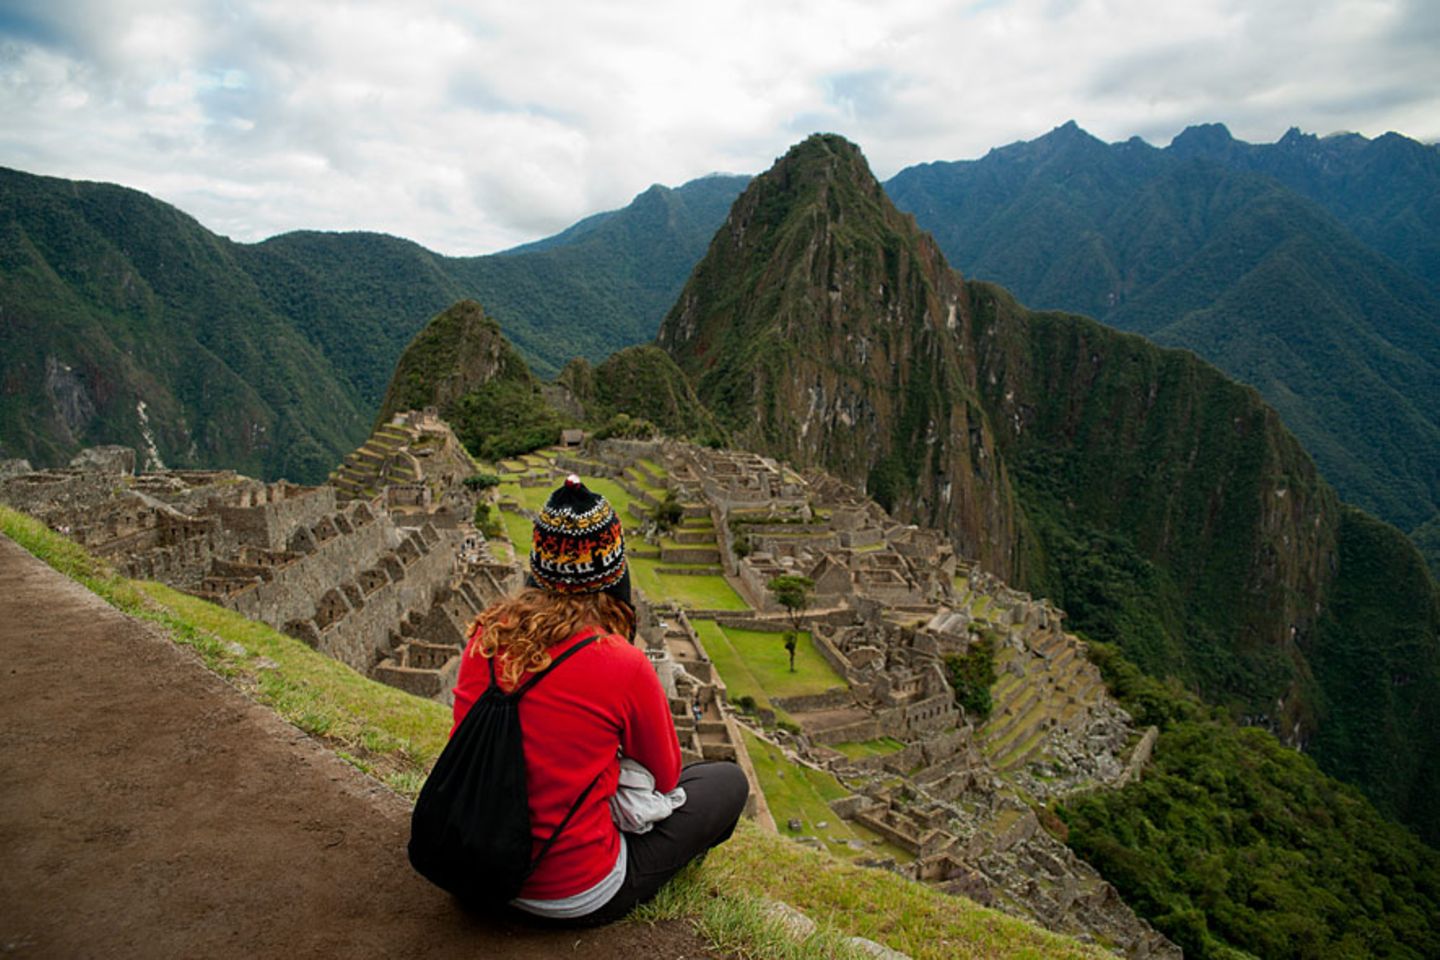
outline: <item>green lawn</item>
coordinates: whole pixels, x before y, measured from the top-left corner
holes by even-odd
[[[738,654],[743,657],[770,697],[788,697],[821,693],[846,686],[845,682],[818,653],[808,632],[798,634],[794,673],[789,670],[788,656],[781,634],[721,627],[721,631]]]
[[[852,759],[861,759],[869,757],[889,755],[904,749],[904,744],[899,741],[889,737],[884,737],[874,740],[842,743],[833,745],[835,749]]]
[[[516,559],[522,561],[528,556],[532,540],[533,525],[530,520],[523,516],[509,511],[502,510],[498,512],[506,535],[516,552]]]
[[[732,702],[741,697],[749,696],[760,706],[768,709],[772,708],[764,689],[759,680],[750,670],[744,659],[740,657],[716,623],[709,620],[691,620],[692,624],[704,645],[707,652],[726,685],[729,698]]]
[[[652,602],[676,602],[690,609],[744,612],[750,608],[721,575],[694,576],[658,573],[658,568],[685,566],[636,556],[632,549],[629,556],[633,584]],[[628,537],[638,538],[638,524],[626,511],[633,498],[613,480],[594,478],[585,481],[588,488],[606,497],[619,514]],[[532,511],[539,511],[552,491],[545,487],[522,487],[517,483],[505,482],[498,489]],[[517,515],[501,511],[501,515],[508,535],[522,558],[528,555],[532,529],[530,522]]]
[[[678,564],[663,564],[658,560],[631,558],[632,580],[652,602],[674,602],[693,610],[716,610],[742,612],[749,610],[748,606],[721,575],[682,575],[659,573],[657,567],[683,567]]]
[[[791,674],[781,634],[721,627],[712,621],[698,620],[692,622],[726,683],[731,699],[748,694],[763,706],[769,706],[772,698],[817,694],[845,686],[845,682],[816,651],[808,631],[798,635],[795,672]]]
[[[888,855],[903,863],[913,859],[906,851],[886,841],[864,827],[842,819],[828,806],[829,802],[852,794],[831,774],[788,763],[779,749],[743,730],[747,751],[754,766],[771,813],[782,836],[819,836],[834,855],[847,859]],[[789,829],[788,822],[793,817],[803,824],[798,831]],[[857,851],[846,841],[858,841],[865,846]]]

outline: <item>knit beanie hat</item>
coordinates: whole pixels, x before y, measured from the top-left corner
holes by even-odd
[[[629,580],[621,520],[605,498],[587,489],[578,476],[572,474],[550,496],[535,520],[530,561],[531,577],[539,587],[553,592],[570,594],[608,592],[630,604]]]

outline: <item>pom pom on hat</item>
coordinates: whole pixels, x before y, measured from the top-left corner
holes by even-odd
[[[621,520],[605,498],[589,490],[577,475],[571,474],[550,496],[535,520],[530,561],[532,578],[540,588],[561,593],[587,593],[613,590],[623,582],[628,589],[628,573]]]

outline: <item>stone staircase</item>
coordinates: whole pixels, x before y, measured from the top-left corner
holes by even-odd
[[[419,479],[419,469],[413,458],[404,453],[404,449],[419,439],[421,431],[409,425],[391,423],[380,426],[361,447],[353,451],[330,477],[330,483],[336,488],[338,497],[349,499],[368,499],[373,497],[390,482],[408,483]]]

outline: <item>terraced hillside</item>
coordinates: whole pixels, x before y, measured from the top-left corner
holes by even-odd
[[[1103,880],[1040,828],[1030,805],[1044,798],[1122,779],[1132,744],[1138,741],[1075,638],[1059,629],[1060,614],[959,561],[943,538],[895,522],[871,502],[824,475],[805,476],[764,458],[670,442],[606,441],[500,461],[499,504],[511,550],[524,554],[534,512],[569,471],[609,499],[624,519],[633,583],[644,600],[641,631],[668,686],[682,746],[690,757],[736,756],[764,800],[754,811],[782,834],[842,859],[882,868],[996,905],[1061,932],[1084,933],[1161,956],[1170,947],[1117,899]],[[968,648],[982,633],[1000,640],[994,714],[988,723],[959,709],[941,668],[945,653]],[[791,671],[782,637],[790,622],[764,585],[777,572],[810,573],[817,581]],[[664,530],[654,521],[667,497],[678,503],[679,522]]]

